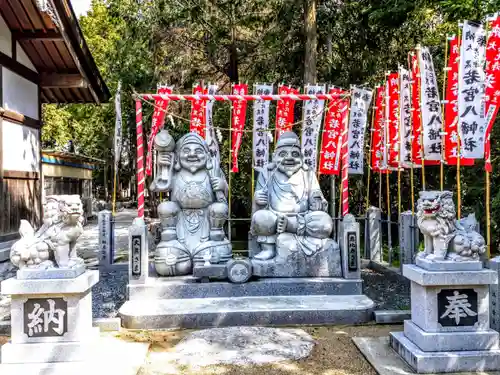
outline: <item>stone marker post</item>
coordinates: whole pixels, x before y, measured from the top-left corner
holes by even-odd
[[[99,266],[104,267],[110,267],[114,262],[114,256],[113,241],[114,237],[112,221],[112,211],[104,210],[99,212],[98,216],[99,238]]]
[[[415,264],[415,258],[418,247],[418,238],[419,234],[417,226],[416,217],[411,211],[406,211],[401,214],[399,220],[399,233],[400,255],[400,269],[402,274],[403,264]]]
[[[144,284],[149,276],[149,257],[148,250],[147,227],[143,219],[141,218],[135,218],[129,229],[129,284]]]
[[[359,224],[352,214],[348,214],[342,219],[340,235],[341,233],[340,241],[343,277],[347,279],[361,279],[360,266],[361,261],[360,257]]]
[[[371,206],[368,210],[367,217],[367,223],[369,236],[368,240],[369,244],[370,256],[370,260],[378,263],[382,263],[381,228],[381,209],[376,207]]]
[[[500,284],[491,284],[489,288],[490,292],[490,326],[494,331],[500,332]],[[500,256],[497,256],[489,261],[489,269],[495,272],[500,276]]]

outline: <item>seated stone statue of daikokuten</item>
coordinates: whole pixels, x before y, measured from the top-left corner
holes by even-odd
[[[208,255],[212,264],[228,262],[232,255],[231,245],[225,235],[223,228],[228,216],[228,206],[226,198],[228,193],[228,186],[224,176],[215,159],[211,155],[205,140],[195,133],[189,133],[180,138],[175,146],[175,153],[170,152],[160,153],[157,161],[166,168],[167,173],[157,173],[164,181],[156,181],[156,186],[166,186],[161,191],[168,191],[170,195],[169,201],[162,202],[158,208],[162,226],[161,242],[157,246],[154,260],[157,273],[162,276],[174,276],[191,274],[194,263],[205,264]],[[161,133],[157,137],[166,135]]]

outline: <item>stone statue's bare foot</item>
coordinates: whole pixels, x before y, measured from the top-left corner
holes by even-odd
[[[277,220],[277,232],[278,234],[283,233],[285,232],[287,227],[288,221],[286,216],[284,215],[280,215]]]
[[[262,251],[257,254],[254,258],[258,260],[269,260],[275,257],[276,253],[275,248],[273,244],[261,244]]]

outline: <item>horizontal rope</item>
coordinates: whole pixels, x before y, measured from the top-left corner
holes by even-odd
[[[300,101],[313,100],[330,100],[346,98],[350,97],[350,94],[317,94],[313,95],[303,94],[271,95],[202,95],[188,94],[184,95],[174,94],[134,94],[135,98],[139,97],[148,100],[162,100],[185,101],[197,101],[201,100],[210,101],[243,101],[262,100],[267,101],[290,100]]]

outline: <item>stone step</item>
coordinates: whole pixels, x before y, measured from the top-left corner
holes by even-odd
[[[179,299],[139,300],[127,301],[121,308],[119,312],[122,319],[122,325],[129,329],[162,329],[181,328],[190,329],[208,327],[237,326],[241,325],[252,326],[322,325],[355,324],[368,322],[372,320],[374,301],[363,295],[345,295],[341,296],[327,295],[239,297],[221,298],[201,298]]]
[[[337,278],[286,278],[262,279],[242,284],[234,284],[226,282],[217,282],[201,283],[190,277],[178,277],[176,278],[149,278],[145,284],[129,284],[128,289],[130,300],[161,299],[206,298],[237,297],[264,296],[322,295],[362,295],[362,280]]]

